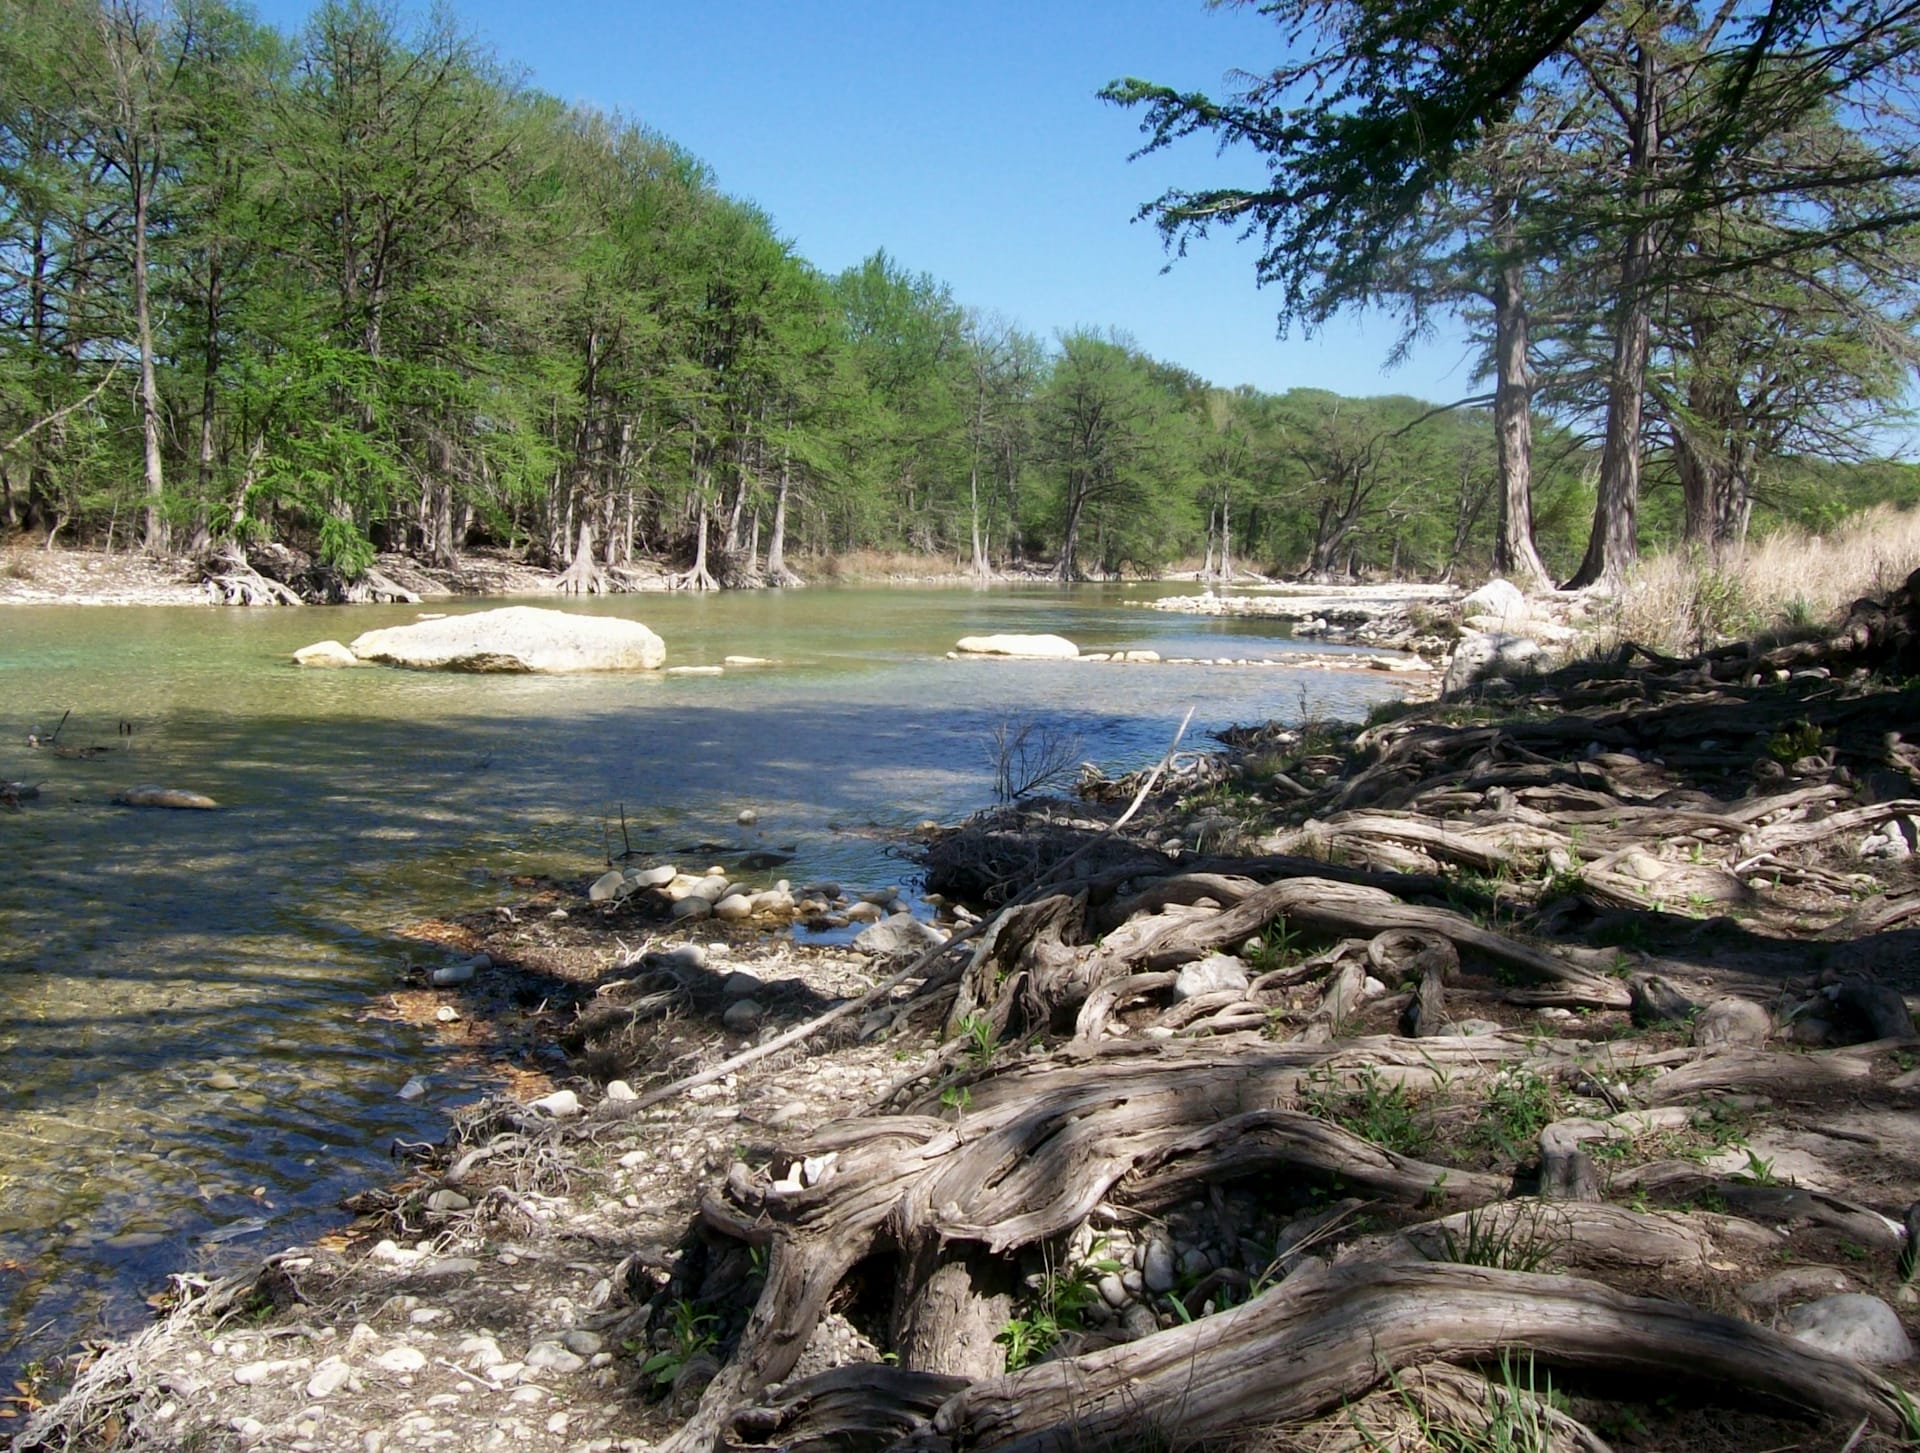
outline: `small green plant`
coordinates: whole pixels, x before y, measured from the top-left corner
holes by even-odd
[[[1039,1360],[1058,1343],[1063,1335],[1085,1329],[1086,1313],[1099,1298],[1097,1283],[1100,1276],[1122,1272],[1121,1262],[1097,1255],[1069,1271],[1050,1270],[1031,1281],[1032,1291],[1017,1315],[1008,1321],[994,1340],[1005,1347],[1007,1371],[1016,1371]],[[1097,1253],[1102,1244],[1096,1241],[1093,1249]]]
[[[717,1345],[719,1319],[713,1315],[699,1312],[692,1301],[682,1299],[672,1303],[666,1345],[645,1360],[640,1367],[641,1375],[650,1377],[655,1388],[666,1388],[672,1385],[685,1365],[695,1356]]]
[[[1770,1186],[1780,1184],[1774,1170],[1774,1161],[1770,1158],[1762,1158],[1749,1147],[1746,1151],[1747,1163],[1745,1168],[1737,1173],[1735,1178],[1741,1181],[1759,1185]]]
[[[1353,1090],[1343,1090],[1337,1076],[1330,1071],[1315,1071],[1306,1077],[1301,1100],[1308,1112],[1330,1121],[1386,1149],[1403,1154],[1415,1153],[1425,1145],[1427,1136],[1405,1085],[1388,1082],[1377,1068],[1370,1065],[1357,1072]]]
[[[1799,720],[1786,727],[1769,739],[1767,746],[1768,754],[1784,765],[1790,766],[1798,760],[1821,753],[1825,745],[1820,730],[1807,720]]]
[[[1296,964],[1302,956],[1301,935],[1290,928],[1283,917],[1276,917],[1262,935],[1245,946],[1241,954],[1256,975]]]
[[[997,1037],[991,1020],[986,1014],[970,1013],[959,1021],[959,1029],[966,1042],[966,1053],[976,1066],[984,1068],[992,1061],[997,1047]]]
[[[1493,1078],[1476,1133],[1482,1144],[1503,1155],[1518,1156],[1556,1116],[1557,1095],[1551,1082],[1530,1070],[1514,1067]]]
[[[1527,1358],[1524,1371],[1503,1351],[1498,1380],[1490,1380],[1488,1394],[1478,1413],[1486,1420],[1478,1428],[1436,1419],[1426,1402],[1404,1384],[1397,1373],[1389,1374],[1390,1385],[1414,1423],[1412,1444],[1396,1434],[1384,1439],[1352,1416],[1353,1425],[1365,1446],[1374,1453],[1389,1453],[1411,1447],[1438,1453],[1552,1453],[1555,1443],[1551,1410],[1565,1401],[1546,1377],[1537,1380],[1532,1357]]]
[[[957,1116],[964,1114],[971,1104],[971,1090],[965,1086],[950,1086],[940,1094],[939,1102],[943,1108],[950,1110]]]
[[[1466,1213],[1460,1232],[1443,1225],[1441,1232],[1444,1261],[1521,1272],[1536,1272],[1549,1262],[1564,1239],[1548,1222],[1548,1213],[1536,1202],[1530,1209],[1506,1215],[1498,1204]]]
[[[1910,1448],[1920,1448],[1920,1407],[1912,1396],[1899,1387],[1894,1387],[1893,1391],[1900,1413],[1904,1443]]]

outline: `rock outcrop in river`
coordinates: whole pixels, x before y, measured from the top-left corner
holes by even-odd
[[[481,672],[564,672],[656,670],[664,661],[666,647],[659,636],[639,621],[520,606],[515,606],[369,631],[355,638],[347,647],[356,659],[417,669]]]

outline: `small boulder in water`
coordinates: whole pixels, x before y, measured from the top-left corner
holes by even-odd
[[[115,795],[112,801],[118,805],[193,810],[209,810],[217,808],[219,804],[212,798],[200,793],[153,784],[142,784],[127,789]]]
[[[991,635],[963,637],[956,643],[956,652],[965,655],[991,655],[1028,658],[1055,659],[1071,659],[1079,657],[1079,649],[1076,644],[1058,635],[1003,633]]]

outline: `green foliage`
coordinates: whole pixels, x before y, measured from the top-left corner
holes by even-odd
[[[1049,1270],[1030,1281],[1030,1292],[1015,1317],[1011,1318],[994,1340],[1006,1348],[1006,1367],[1009,1373],[1037,1362],[1067,1334],[1085,1329],[1087,1311],[1099,1300],[1097,1285],[1100,1276],[1119,1273],[1124,1269],[1119,1262],[1099,1255],[1100,1245],[1095,1243],[1093,1258],[1068,1270]]]
[[[1331,1071],[1313,1071],[1306,1078],[1301,1098],[1304,1108],[1384,1148],[1402,1154],[1415,1154],[1425,1147],[1428,1134],[1404,1085],[1388,1082],[1377,1068],[1368,1065],[1356,1073],[1354,1089],[1346,1089]]]
[[[1482,1144],[1505,1157],[1521,1156],[1557,1114],[1557,1094],[1551,1081],[1521,1066],[1501,1071],[1491,1082],[1475,1133]]]
[[[681,1298],[669,1307],[670,1324],[666,1330],[665,1345],[642,1362],[640,1370],[642,1375],[651,1378],[653,1386],[658,1389],[670,1388],[687,1361],[717,1345],[719,1318],[700,1312],[692,1302]]]
[[[1537,1201],[1528,1210],[1510,1215],[1498,1204],[1465,1213],[1463,1226],[1457,1234],[1451,1226],[1441,1229],[1445,1261],[1522,1272],[1537,1272],[1549,1263],[1566,1239],[1549,1225],[1550,1215]]]
[[[1819,755],[1827,745],[1820,730],[1809,722],[1800,720],[1790,724],[1768,739],[1767,748],[1769,755],[1784,765],[1789,765],[1805,757]]]
[[[991,1063],[997,1048],[997,1037],[991,1018],[984,1014],[975,1012],[964,1016],[959,1023],[959,1030],[966,1044],[966,1052],[976,1067],[984,1067]]]

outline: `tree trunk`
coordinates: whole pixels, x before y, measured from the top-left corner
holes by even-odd
[[[1630,161],[1633,199],[1640,217],[1629,234],[1622,257],[1614,352],[1610,374],[1606,427],[1594,521],[1585,557],[1566,588],[1598,586],[1617,592],[1638,550],[1636,521],[1642,462],[1642,417],[1650,338],[1651,302],[1646,285],[1656,247],[1653,225],[1647,218],[1653,202],[1652,170],[1660,141],[1655,65],[1650,46],[1638,47]]]
[[[161,444],[161,427],[151,318],[147,234],[150,198],[143,164],[138,168],[133,225],[134,232],[133,285],[139,368],[139,393],[144,449],[145,505],[142,547],[150,554],[165,555],[170,549],[170,529],[164,510],[165,481]]]
[[[1545,588],[1551,581],[1535,546],[1531,508],[1531,374],[1528,360],[1529,322],[1526,309],[1522,266],[1514,251],[1517,244],[1512,198],[1503,196],[1495,200],[1494,236],[1504,255],[1495,282],[1496,376],[1494,408],[1500,509],[1493,564],[1495,571],[1526,590]]]

